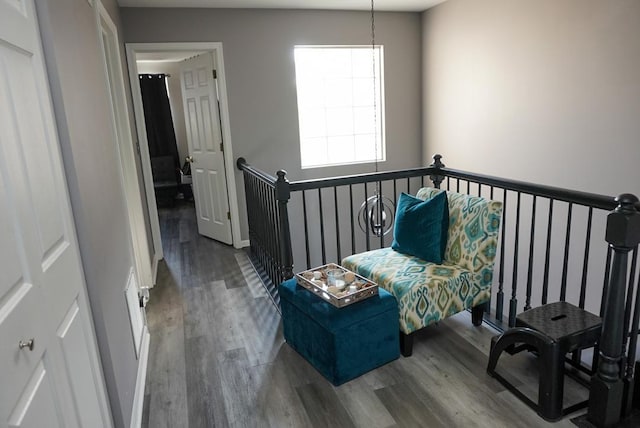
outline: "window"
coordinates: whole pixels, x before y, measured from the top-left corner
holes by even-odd
[[[307,168],[380,161],[385,161],[384,127],[383,78],[381,65],[383,58],[382,46],[376,46],[374,50],[369,46],[296,46],[294,50],[300,137],[301,163],[302,168]]]

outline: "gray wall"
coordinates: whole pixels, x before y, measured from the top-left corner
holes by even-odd
[[[640,3],[636,0],[550,0],[528,1],[494,0],[450,0],[423,13],[423,115],[424,157],[440,151],[446,164],[452,167],[605,194],[640,193],[640,119]]]
[[[125,42],[222,42],[228,91],[233,152],[235,158],[242,156],[254,165],[272,174],[279,169],[286,169],[291,180],[368,172],[375,170],[372,164],[343,167],[300,170],[299,136],[293,55],[293,47],[297,44],[370,44],[370,15],[364,12],[265,10],[158,9],[122,8],[121,12]],[[421,64],[420,15],[415,13],[377,13],[376,18],[376,41],[384,45],[385,59],[387,161],[380,165],[380,169],[389,169],[413,167],[421,165]],[[242,175],[236,174],[243,239],[248,239]]]
[[[115,424],[119,427],[129,427],[138,365],[136,358],[124,291],[133,259],[123,191],[119,174],[119,160],[112,132],[110,107],[94,11],[86,0],[59,0],[55,2],[36,0],[53,102],[82,260],[105,379]],[[114,0],[104,0],[114,22],[119,23],[118,8]]]
[[[423,138],[425,163],[433,153],[441,153],[449,167],[585,191],[613,195],[625,192],[640,194],[640,119],[640,3],[636,0],[550,0],[528,1],[496,0],[450,0],[423,13]],[[523,197],[517,283],[520,299],[518,310],[522,309],[528,262],[533,259],[533,306],[540,303],[548,203],[540,198],[537,209],[535,246],[532,259],[528,251],[532,198]],[[587,307],[597,312],[600,302],[606,245],[604,240],[605,212],[595,211],[587,283]],[[577,303],[581,278],[587,212],[584,208],[574,207],[568,273],[568,301]],[[551,247],[551,299],[557,299],[561,275],[568,206],[556,202]],[[515,227],[515,194],[507,206],[507,244],[505,248],[505,287],[507,299],[511,296]]]

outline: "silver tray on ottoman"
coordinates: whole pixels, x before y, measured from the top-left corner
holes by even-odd
[[[322,298],[336,307],[341,308],[378,294],[378,285],[368,279],[334,263],[324,265],[295,274],[298,284]],[[345,289],[340,291],[338,287],[328,287],[327,270],[339,269],[343,271],[344,275]],[[356,286],[356,291],[350,291],[350,286]]]

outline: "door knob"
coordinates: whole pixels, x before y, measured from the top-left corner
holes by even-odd
[[[19,349],[28,348],[30,352],[31,351],[32,351],[34,347],[34,338],[32,338],[30,339],[25,341],[21,340],[18,345]]]
[[[186,159],[186,161],[190,163],[194,163],[194,161],[193,156],[187,156]]]

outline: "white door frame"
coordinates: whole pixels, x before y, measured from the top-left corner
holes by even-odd
[[[95,0],[96,17],[100,49],[103,54],[105,71],[105,78],[111,75],[112,82],[106,81],[111,98],[110,102],[114,112],[113,125],[120,166],[121,178],[127,211],[137,279],[138,289],[153,287],[155,281],[152,273],[151,260],[151,253],[148,243],[146,229],[144,221],[144,211],[140,191],[140,185],[137,172],[135,149],[131,131],[121,59],[117,28],[100,0]],[[103,30],[106,34],[107,53],[103,43]]]
[[[189,51],[211,51],[216,59],[220,109],[224,147],[225,171],[231,219],[233,245],[236,249],[247,245],[241,239],[235,176],[229,113],[225,70],[223,56],[223,47],[221,42],[187,42],[185,43],[126,43],[126,50],[138,137],[149,210],[155,255],[155,260],[163,259],[163,254],[153,181],[144,117],[142,101],[138,79],[138,70],[136,62],[137,53]]]

